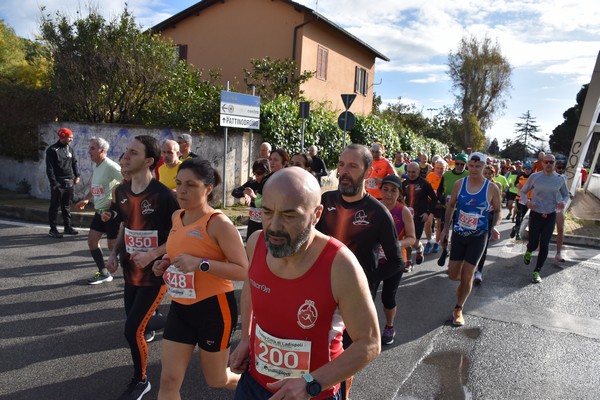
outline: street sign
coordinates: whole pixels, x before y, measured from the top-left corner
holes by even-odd
[[[259,129],[260,125],[260,97],[227,91],[221,91],[220,106],[220,126],[224,127],[228,127],[252,129]]]
[[[338,126],[344,131],[348,131],[352,130],[355,125],[356,121],[354,114],[348,111],[346,111],[341,113],[338,119]]]
[[[356,94],[341,94],[341,97],[346,110],[348,110],[352,104],[355,98],[356,98]]]

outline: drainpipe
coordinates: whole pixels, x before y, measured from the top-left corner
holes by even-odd
[[[310,20],[312,21],[307,21],[301,24],[294,27],[293,44],[292,56],[292,60],[296,61],[296,57],[297,37],[297,33],[299,29],[306,25],[315,21],[317,20]]]

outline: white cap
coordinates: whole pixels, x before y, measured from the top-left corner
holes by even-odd
[[[474,161],[480,161],[484,163],[485,164],[487,160],[487,156],[482,153],[478,152],[474,152],[469,155],[468,161],[470,161],[474,158],[478,158],[479,159]]]

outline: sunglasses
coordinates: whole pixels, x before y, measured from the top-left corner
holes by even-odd
[[[543,163],[546,164],[553,164],[556,162],[552,160],[544,160]]]

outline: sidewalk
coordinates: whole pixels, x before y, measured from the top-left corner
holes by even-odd
[[[600,248],[600,201],[592,195],[579,192],[573,202],[565,220],[565,233],[564,244],[573,245]],[[49,200],[31,198],[29,195],[12,192],[4,189],[0,189],[0,218],[10,218],[48,224],[48,216]],[[72,208],[72,222],[75,227],[89,228],[94,212],[90,207],[82,211]],[[228,216],[236,226],[247,225],[247,208],[239,206],[222,210],[224,214]],[[63,220],[59,214],[59,223]]]
[[[0,189],[0,218],[9,218],[41,223],[48,224],[48,218],[49,200],[31,198],[28,194],[21,194],[9,191],[4,189]],[[75,209],[74,204],[71,208],[72,220],[73,227],[85,228],[89,228],[93,219],[94,211],[92,207],[87,207],[83,210]],[[239,206],[222,210],[224,214],[228,216],[236,226],[247,225],[248,211],[246,207]],[[59,209],[58,222],[60,227],[62,224],[62,218]]]

